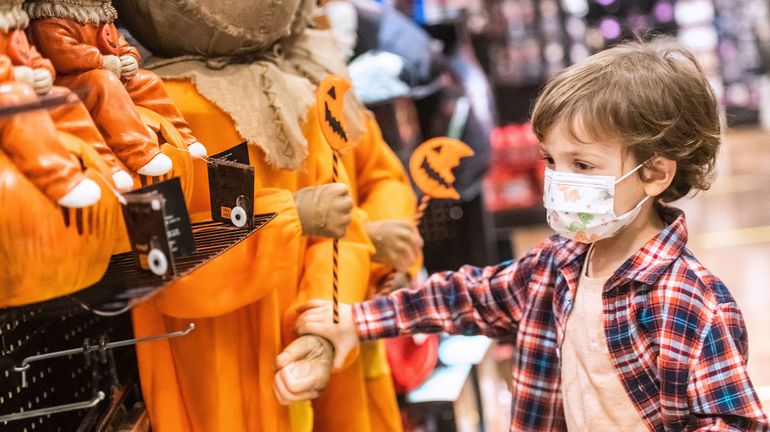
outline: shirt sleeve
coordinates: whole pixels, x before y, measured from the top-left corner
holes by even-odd
[[[691,365],[688,392],[694,424],[694,430],[701,432],[712,431],[770,431],[770,424],[762,408],[747,372],[747,334],[741,313],[735,303],[727,303],[717,308],[702,344],[700,354]]]
[[[353,312],[357,331],[361,339],[378,339],[418,333],[429,333],[446,332],[454,334],[481,335],[497,338],[510,338],[524,314],[527,298],[527,286],[541,250],[537,248],[519,260],[485,268],[466,266],[458,271],[435,274],[421,287],[413,290],[399,290],[388,296],[354,305]]]

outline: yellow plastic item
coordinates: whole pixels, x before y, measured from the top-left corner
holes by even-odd
[[[115,240],[115,235],[122,220],[119,203],[108,187],[107,181],[109,170],[94,149],[76,137],[60,132],[63,144],[84,163],[86,177],[98,183],[102,190],[102,198],[96,205],[83,209],[69,209],[60,207],[45,196],[28,180],[4,154],[0,151],[0,202],[4,203],[0,218],[0,262],[2,266],[0,273],[0,307],[18,306],[48,300],[55,297],[72,293],[96,283],[100,279],[107,267]]]

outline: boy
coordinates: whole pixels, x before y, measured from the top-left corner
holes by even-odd
[[[558,233],[517,261],[482,269],[466,266],[459,271],[433,275],[421,288],[350,306],[342,305],[340,325],[332,325],[330,303],[311,302],[297,324],[297,332],[324,335],[336,346],[336,364],[361,340],[439,331],[515,339],[511,430],[546,431],[770,430],[746,370],[747,334],[739,308],[721,281],[707,271],[686,248],[687,232],[683,212],[663,204],[708,188],[720,140],[720,120],[714,95],[692,54],[680,46],[657,42],[623,44],[595,55],[563,71],[546,86],[534,108],[532,121],[547,165],[544,198],[550,226]],[[303,385],[299,379],[276,390],[291,394]]]

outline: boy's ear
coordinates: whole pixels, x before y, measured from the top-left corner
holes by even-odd
[[[650,160],[642,169],[642,179],[646,195],[652,197],[658,196],[668,189],[674,178],[676,173],[677,167],[676,161],[660,156],[653,156]]]

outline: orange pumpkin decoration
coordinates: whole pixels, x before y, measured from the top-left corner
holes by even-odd
[[[329,75],[319,84],[316,95],[317,100],[316,104],[317,114],[320,124],[322,132],[327,142],[332,149],[338,152],[343,152],[355,146],[355,144],[350,138],[344,117],[344,102],[345,96],[352,86],[348,81],[341,77],[333,75]]]
[[[4,154],[0,151],[0,202],[7,204],[0,214],[0,255],[3,266],[0,276],[0,307],[16,306],[39,302],[78,291],[99,281],[107,267],[119,227],[122,222],[120,205],[108,186],[110,173],[109,169],[95,150],[80,139],[62,132],[60,136],[62,144],[80,160],[85,169],[85,176],[100,185],[102,190],[102,199],[93,206],[83,209],[61,208],[41,193],[16,167]]]
[[[431,198],[440,199],[460,199],[460,195],[454,187],[455,176],[452,170],[458,166],[462,158],[468,157],[474,154],[473,150],[461,141],[445,137],[439,137],[428,140],[415,149],[410,159],[410,172],[413,180],[417,186],[423,193]]]

